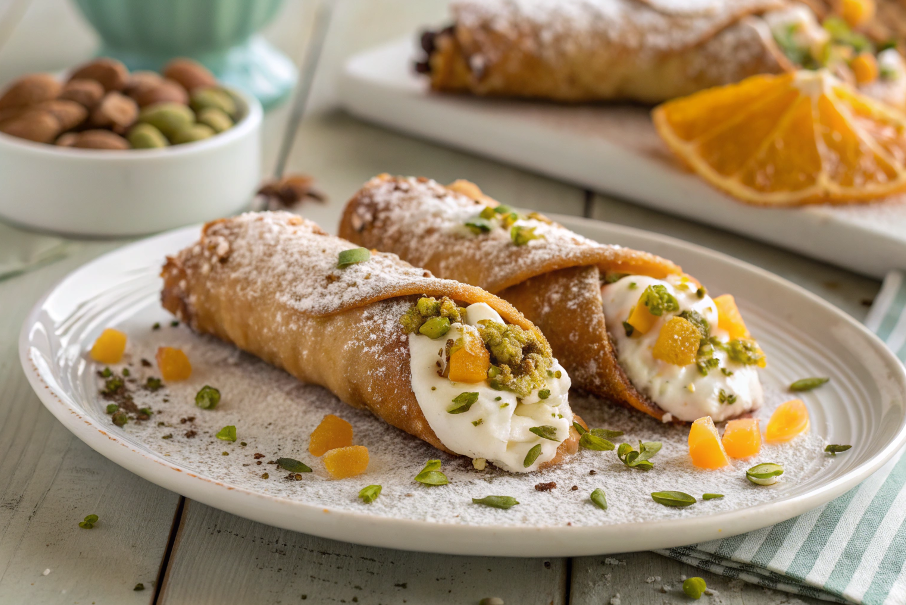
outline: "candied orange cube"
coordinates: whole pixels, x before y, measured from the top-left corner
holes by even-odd
[[[767,442],[772,443],[789,441],[799,435],[808,431],[810,424],[809,413],[804,403],[799,398],[782,403],[773,413],[768,423],[765,437]]]
[[[363,446],[349,446],[330,450],[324,454],[323,461],[326,469],[334,479],[341,479],[360,475],[366,471],[369,461],[369,456],[368,449]]]
[[[179,381],[188,379],[191,375],[192,371],[192,367],[187,356],[181,349],[170,347],[159,347],[156,356],[157,363],[163,380],[168,381]]]
[[[480,338],[464,334],[464,346],[452,353],[450,357],[449,380],[454,382],[475,383],[481,382],[487,379],[490,366],[490,355]]]
[[[312,433],[310,439],[309,452],[316,457],[320,457],[327,451],[343,447],[351,446],[353,441],[353,430],[350,423],[334,415],[330,414],[325,416],[321,422]]]
[[[644,305],[640,297],[626,322],[642,335],[648,333],[659,318],[659,317],[652,314],[646,305]]]
[[[840,13],[844,20],[852,27],[859,27],[865,24],[873,18],[876,10],[875,0],[841,0],[839,7]]]
[[[120,362],[123,356],[126,347],[127,337],[125,333],[115,329],[107,328],[101,334],[94,343],[90,351],[90,355],[93,360],[100,363],[111,364],[115,364]]]
[[[728,332],[731,340],[736,339],[751,339],[750,334],[742,318],[733,296],[729,294],[724,294],[713,299],[718,311],[718,327]]]
[[[752,418],[745,418],[728,421],[723,434],[722,443],[727,455],[733,458],[746,458],[758,454],[762,444],[762,437],[759,426],[759,420]]]
[[[729,458],[722,444],[716,428],[710,416],[706,416],[693,422],[688,438],[689,452],[693,463],[696,467],[708,469],[715,469],[723,467],[729,464]]]
[[[701,339],[701,332],[689,321],[679,316],[675,316],[662,326],[652,352],[653,357],[674,365],[684,366],[695,362]]]
[[[867,52],[861,53],[850,62],[850,67],[858,84],[867,84],[875,81],[879,76],[879,67],[877,61],[873,55]]]

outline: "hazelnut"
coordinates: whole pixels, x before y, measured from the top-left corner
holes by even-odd
[[[205,67],[201,64],[190,59],[178,58],[169,62],[164,68],[162,72],[164,77],[175,81],[184,87],[189,93],[198,88],[217,86],[217,81],[213,74]]]
[[[139,70],[131,73],[123,92],[129,96],[134,97],[140,91],[144,91],[155,87],[164,81],[162,76],[156,72],[151,71]]]
[[[88,110],[80,104],[74,101],[63,99],[55,99],[40,103],[34,106],[37,109],[48,111],[56,117],[60,124],[63,131],[67,131],[75,128],[84,122],[88,115]]]
[[[17,107],[22,107],[56,98],[60,92],[62,85],[52,75],[39,73],[24,76],[13,82],[0,97],[0,110]]]
[[[72,147],[79,136],[79,133],[67,132],[59,136],[55,141],[55,145],[63,147]]]
[[[88,149],[99,149],[126,150],[130,148],[128,141],[122,137],[108,130],[87,130],[78,134],[76,139],[72,145],[72,147]]]
[[[154,87],[149,89],[136,91],[133,97],[140,107],[144,107],[164,102],[173,103],[178,103],[184,105],[188,104],[189,97],[187,91],[176,81],[166,79]]]
[[[0,124],[0,132],[19,138],[42,143],[51,143],[62,131],[62,127],[56,117],[50,111],[36,110],[29,110],[17,117]]]
[[[128,69],[120,62],[114,59],[108,58],[100,58],[76,69],[70,76],[70,80],[79,79],[88,79],[97,81],[102,85],[107,92],[114,91],[120,91],[124,88],[129,77]]]
[[[84,79],[74,79],[67,82],[60,93],[59,98],[77,102],[89,110],[94,109],[103,97],[105,92],[103,86],[98,82],[94,80]]]
[[[136,102],[132,99],[118,92],[108,92],[91,114],[90,123],[93,127],[110,128],[118,133],[123,133],[136,121],[139,111]]]

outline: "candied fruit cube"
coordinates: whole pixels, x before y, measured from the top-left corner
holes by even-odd
[[[653,357],[673,365],[684,366],[695,362],[701,339],[701,334],[697,327],[689,321],[679,316],[674,316],[662,326],[652,352]]]
[[[841,0],[839,7],[840,14],[851,27],[857,28],[865,24],[873,18],[876,10],[876,5],[875,0]]]
[[[168,381],[179,381],[188,379],[191,375],[192,371],[192,367],[187,356],[181,349],[170,347],[159,347],[156,356],[157,363],[163,380]]]
[[[728,421],[723,434],[722,443],[727,454],[733,458],[745,458],[758,454],[763,443],[758,420],[753,418],[744,418]]]
[[[490,354],[480,338],[466,334],[464,340],[464,346],[451,354],[448,379],[453,382],[476,383],[486,380],[490,364]]]
[[[369,456],[368,449],[363,446],[349,446],[330,450],[324,454],[323,461],[326,469],[331,476],[335,479],[341,479],[360,475],[366,471],[369,461]]]
[[[716,428],[710,416],[706,416],[693,422],[688,438],[689,452],[693,463],[696,467],[708,469],[716,469],[728,465],[730,461],[722,444]]]
[[[318,458],[328,451],[333,449],[351,446],[353,441],[353,430],[350,423],[334,415],[330,414],[325,416],[321,422],[312,433],[310,439],[309,452]]]
[[[731,340],[736,339],[751,339],[751,336],[742,318],[733,296],[729,294],[724,294],[713,299],[718,311],[718,327],[728,332]]]
[[[645,334],[649,332],[659,318],[651,313],[647,306],[643,304],[642,297],[636,304],[627,320],[628,324],[641,334]]]
[[[801,434],[808,431],[810,424],[809,413],[804,403],[799,398],[782,403],[773,413],[768,423],[765,437],[767,442],[772,443],[789,441]]]
[[[125,333],[111,328],[106,328],[101,334],[94,343],[90,351],[90,355],[93,360],[100,363],[111,364],[115,364],[120,362],[123,356],[126,347],[127,337]]]
[[[850,67],[858,84],[868,84],[873,82],[879,78],[879,67],[877,61],[873,55],[867,52],[862,52],[850,62]]]

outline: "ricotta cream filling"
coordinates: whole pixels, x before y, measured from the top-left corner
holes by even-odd
[[[526,398],[518,399],[514,392],[494,390],[487,381],[479,383],[454,383],[437,373],[443,368],[445,343],[450,339],[457,340],[466,331],[475,331],[479,321],[486,320],[504,323],[498,313],[485,303],[475,303],[466,308],[465,323],[454,323],[444,337],[433,339],[418,333],[409,334],[412,388],[424,416],[440,441],[453,452],[476,459],[486,459],[506,471],[522,473],[534,471],[542,464],[554,458],[560,444],[568,437],[573,417],[568,401],[570,380],[566,372],[555,359],[551,371],[560,374],[560,378],[549,377],[544,387],[535,390]],[[448,413],[457,395],[478,392],[478,398],[468,411],[457,414]],[[556,440],[544,439],[531,432],[532,427],[551,426],[556,429]],[[523,463],[530,449],[541,444],[541,453],[527,469]],[[544,389],[551,393],[544,400],[538,395]]]
[[[685,283],[681,276],[672,276],[664,280],[635,275],[626,277],[602,287],[603,307],[608,330],[616,348],[618,361],[635,387],[676,419],[690,422],[707,415],[715,421],[724,420],[761,407],[763,400],[763,393],[756,366],[743,364],[729,359],[727,353],[715,347],[713,357],[719,360],[720,367],[712,369],[703,377],[696,364],[677,366],[655,358],[652,353],[661,328],[671,317],[685,310],[695,310],[710,323],[711,335],[725,343],[729,341],[729,333],[718,328],[718,312],[711,296],[698,297],[696,293],[697,286],[692,282]],[[664,313],[646,334],[626,335],[623,324],[647,287],[660,284],[677,299],[680,309],[675,313]],[[735,403],[725,402],[730,395],[736,395]],[[721,403],[721,390],[724,394],[725,403]]]

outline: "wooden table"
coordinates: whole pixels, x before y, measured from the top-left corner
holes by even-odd
[[[365,547],[316,538],[252,522],[189,500],[142,480],[97,454],[65,430],[40,403],[28,385],[17,360],[17,335],[29,307],[57,280],[82,263],[124,242],[73,242],[71,256],[24,275],[0,281],[0,605],[19,603],[136,604],[340,603],[383,604],[477,603],[484,597],[502,597],[506,604],[687,603],[679,587],[684,575],[702,575],[719,594],[709,597],[711,603],[761,605],[804,601],[703,572],[650,553],[568,559],[512,559],[444,556]],[[333,230],[344,201],[367,179],[380,172],[431,176],[444,183],[461,177],[477,182],[489,194],[509,204],[554,213],[582,215],[667,234],[731,254],[797,282],[862,320],[879,283],[758,243],[624,203],[489,161],[422,142],[356,121],[334,109],[334,80],[345,58],[376,43],[411,33],[424,23],[443,23],[446,3],[426,0],[340,0],[315,82],[311,110],[297,131],[288,169],[314,175],[331,203],[306,207],[304,214]],[[61,69],[90,56],[97,41],[66,0],[34,0],[0,52],[0,84],[28,71]],[[281,16],[265,31],[266,37],[299,63],[314,14],[309,2],[288,0]],[[289,112],[285,105],[265,119],[265,172],[272,171]],[[89,532],[76,525],[87,513],[97,513],[101,521]],[[9,25],[0,23],[0,37]]]

